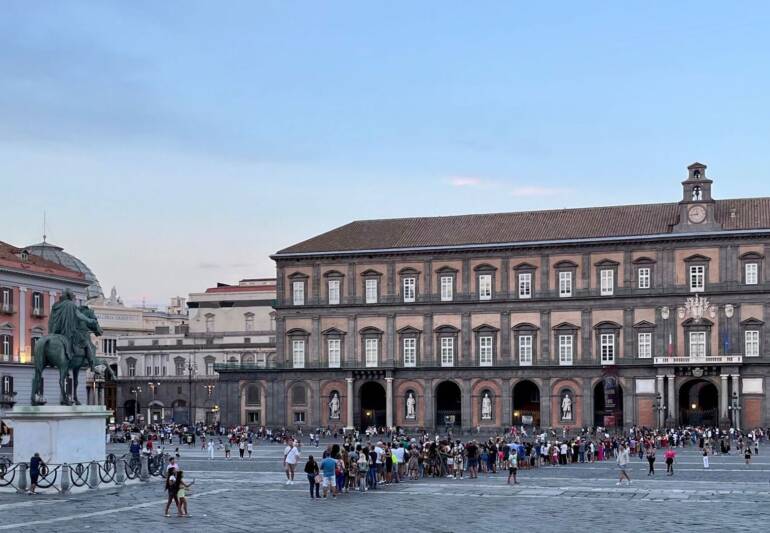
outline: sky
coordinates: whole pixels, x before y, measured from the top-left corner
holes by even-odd
[[[166,303],[168,298],[243,278],[275,276],[271,253],[351,220],[679,201],[688,163],[707,163],[716,198],[770,196],[770,4],[763,2],[496,2],[178,1],[54,1],[0,0],[0,240],[19,246],[41,241],[45,211],[47,239],[88,263],[107,291],[114,285],[127,303]]]

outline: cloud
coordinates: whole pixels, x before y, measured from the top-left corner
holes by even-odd
[[[469,176],[454,176],[447,179],[450,185],[457,188],[473,188],[493,190],[498,191],[502,194],[507,194],[513,197],[527,198],[536,197],[544,197],[561,196],[572,192],[570,188],[551,187],[547,187],[536,185],[516,185],[501,181],[495,181],[477,177]]]
[[[454,187],[478,187],[483,185],[484,183],[480,178],[456,176],[449,178],[449,183]]]

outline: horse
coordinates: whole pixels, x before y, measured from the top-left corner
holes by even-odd
[[[45,367],[52,367],[59,369],[60,405],[80,405],[77,395],[78,375],[80,368],[92,365],[86,358],[85,348],[76,351],[71,348],[71,343],[64,335],[56,334],[52,334],[41,337],[35,344],[33,356],[35,369],[32,386],[31,401],[32,405],[43,405],[48,402],[42,393],[42,373]],[[80,311],[93,320],[91,323],[81,323],[80,328],[82,333],[93,333],[98,336],[102,336],[102,330],[92,310],[85,306],[81,306]],[[69,375],[72,370],[73,384],[73,394],[71,398],[66,391],[66,379]],[[104,367],[112,374],[111,370],[108,365],[98,362]],[[90,368],[96,372],[95,365]]]

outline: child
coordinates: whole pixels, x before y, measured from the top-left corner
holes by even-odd
[[[464,468],[462,450],[459,446],[455,449],[454,460],[454,467],[455,479],[462,479],[464,474]]]
[[[748,444],[745,449],[744,457],[745,459],[745,464],[750,466],[752,453],[751,448]]]
[[[195,482],[193,481],[188,484],[183,481],[183,471],[179,470],[177,474],[177,478],[176,483],[178,487],[177,494],[179,510],[179,515],[183,517],[189,517],[186,495],[187,493],[187,489]]]
[[[510,484],[512,477],[514,481],[514,484],[518,484],[517,478],[518,460],[518,452],[514,453],[511,453],[509,459],[510,463],[509,464],[509,474],[507,484]]]

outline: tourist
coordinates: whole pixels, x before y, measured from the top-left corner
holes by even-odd
[[[225,458],[230,460],[231,456],[231,449],[232,445],[229,438],[228,437],[225,441],[224,446]]]
[[[214,444],[213,439],[209,439],[207,445],[209,460],[213,460],[214,458]]]
[[[368,490],[366,486],[367,478],[370,466],[369,463],[369,453],[368,448],[363,448],[359,454],[357,465],[357,481],[360,492],[365,492]]]
[[[621,486],[624,478],[628,481],[629,485],[631,484],[631,480],[629,476],[627,471],[630,460],[629,455],[628,449],[624,443],[620,443],[617,457],[616,462],[620,472],[619,475],[619,480],[615,485]]]
[[[703,456],[703,465],[704,469],[708,469],[709,467],[709,462],[708,451],[704,449],[702,454]]]
[[[654,471],[654,465],[656,458],[656,451],[654,446],[651,443],[648,447],[647,453],[646,455],[649,466],[648,476],[653,476],[655,472]]]
[[[247,448],[248,458],[251,459],[253,451],[253,443],[251,439],[250,438],[247,444]]]
[[[30,460],[29,467],[29,472],[31,484],[30,490],[26,493],[31,495],[35,495],[37,494],[36,490],[41,470],[45,465],[40,456],[38,452],[35,452],[33,456]]]
[[[310,455],[304,469],[308,479],[311,499],[320,498],[319,490],[321,478],[319,480],[319,467],[313,456]]]
[[[507,480],[507,484],[511,484],[511,480],[513,478],[514,484],[518,484],[517,478],[518,460],[518,452],[510,454],[509,461],[509,475]]]
[[[292,441],[291,445],[286,446],[284,454],[284,467],[287,478],[287,485],[292,485],[294,482],[294,476],[296,465],[300,456],[296,441]]]
[[[676,455],[676,452],[672,449],[670,443],[668,448],[664,455],[667,468],[667,476],[673,476],[674,472],[673,466]]]
[[[322,472],[322,477],[323,497],[327,499],[327,493],[330,489],[333,498],[336,498],[336,489],[335,476],[337,465],[337,461],[331,457],[329,452],[324,452],[323,459],[320,465],[320,469]]]
[[[746,465],[750,465],[752,456],[751,446],[748,443],[745,448],[744,454],[745,462]]]
[[[246,445],[245,438],[241,438],[239,442],[239,451],[240,459],[244,461],[244,456],[246,448]]]
[[[172,501],[176,504],[179,516],[181,516],[181,510],[178,497],[178,493],[180,485],[177,482],[177,470],[169,465],[167,478],[165,484],[165,489],[168,493],[168,499],[165,508],[164,514],[166,517],[170,517],[169,509]]]
[[[175,486],[176,484],[179,516],[185,517],[189,517],[186,494],[187,496],[187,490],[194,482],[194,481],[188,484],[183,481],[183,470],[177,471]]]

